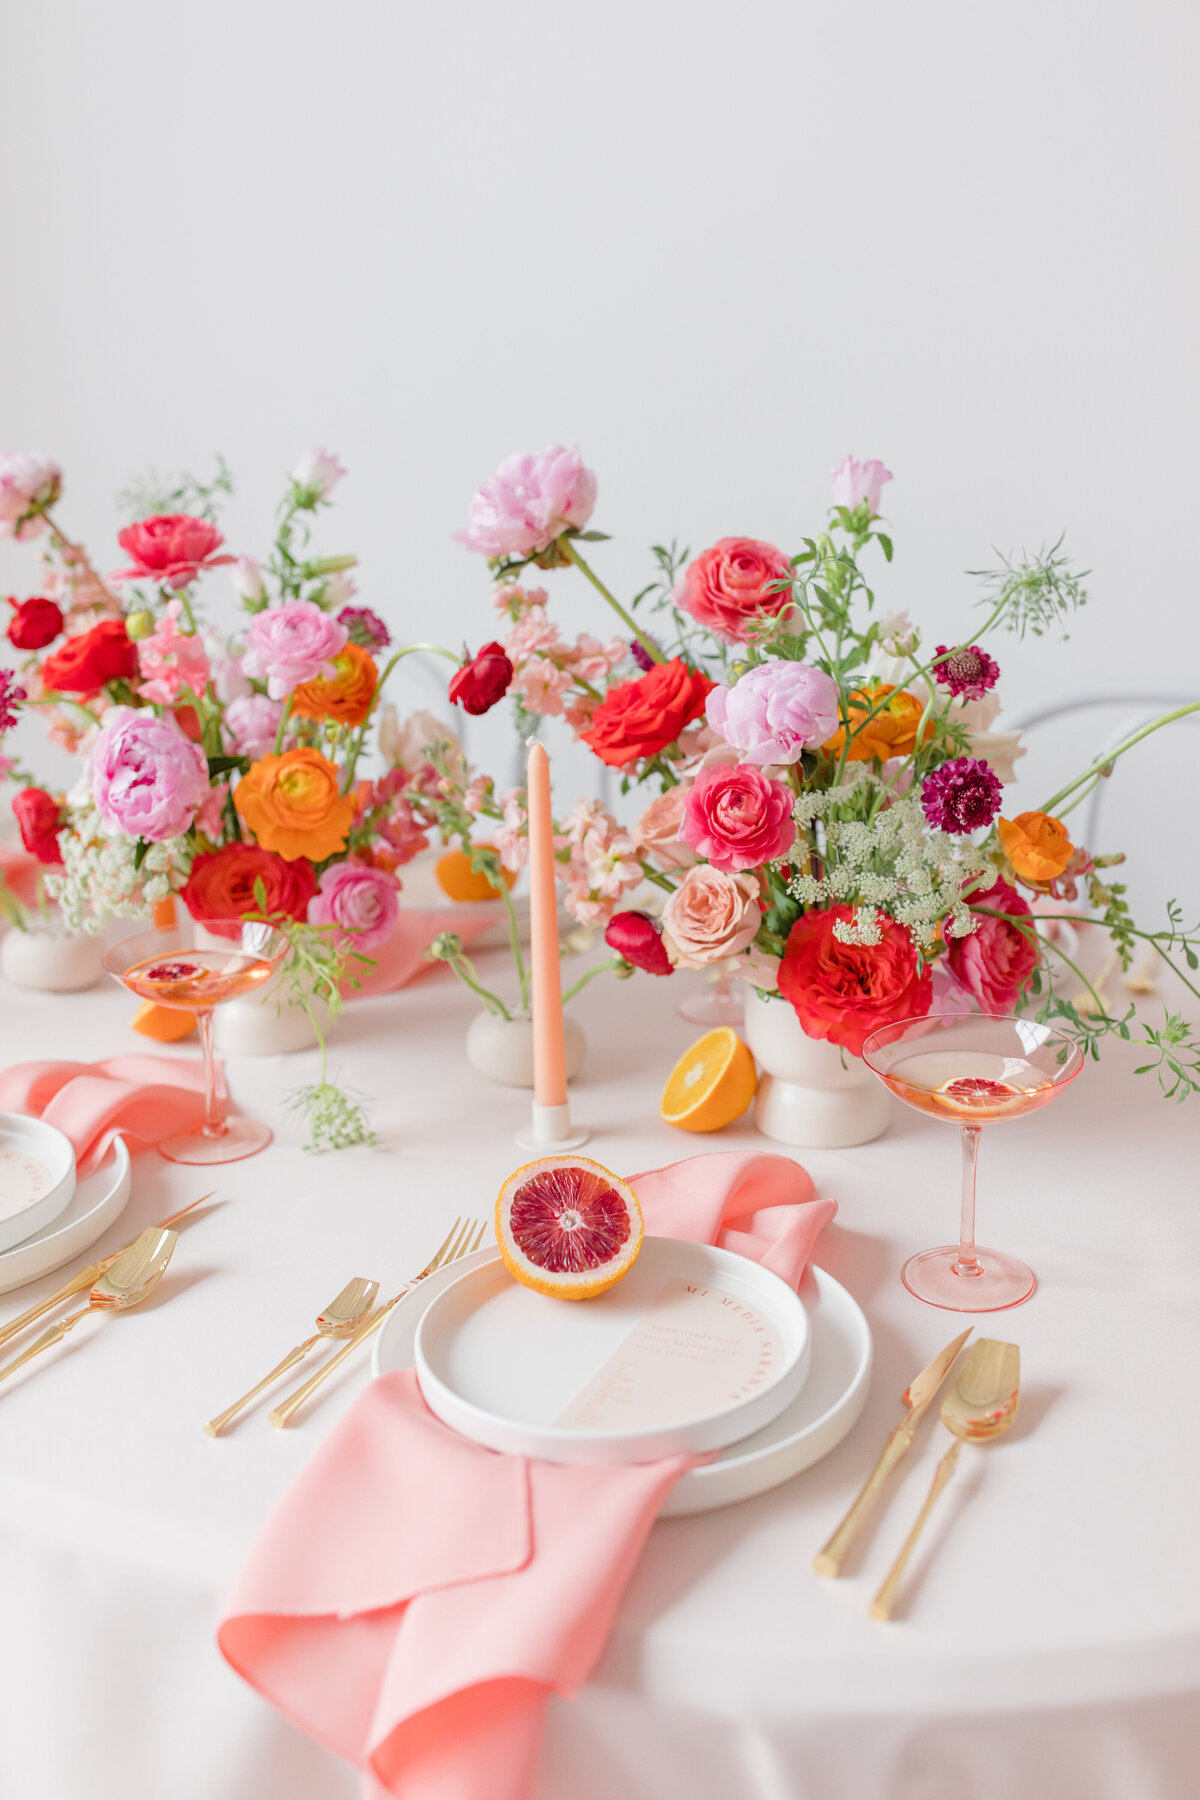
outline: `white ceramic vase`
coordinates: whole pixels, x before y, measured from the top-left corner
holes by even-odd
[[[259,1056],[302,1051],[315,1047],[318,1040],[307,1010],[289,998],[281,977],[276,974],[259,989],[217,1006],[214,1010],[214,1041],[216,1050],[223,1055]],[[330,1023],[329,1009],[322,1001],[314,1001],[313,1006],[323,1034],[328,1042]]]
[[[74,992],[94,986],[102,974],[103,945],[96,936],[68,930],[57,922],[49,922],[33,917],[25,929],[9,928],[0,944],[0,970],[9,983],[21,988],[51,992]]]
[[[890,1097],[882,1084],[859,1058],[825,1041],[807,1036],[789,1003],[780,999],[765,999],[753,988],[747,991],[744,1037],[761,1070],[755,1106],[756,1129],[774,1141],[805,1148],[823,1149],[844,1148],[869,1142],[885,1132],[890,1118]]]
[[[497,1084],[532,1089],[534,1085],[533,1062],[533,1029],[530,1017],[516,1014],[507,1020],[485,1009],[476,1015],[468,1029],[466,1043],[468,1060],[477,1072]],[[569,1014],[564,1014],[564,1048],[567,1077],[571,1078],[581,1070],[586,1054],[586,1038],[582,1028]]]

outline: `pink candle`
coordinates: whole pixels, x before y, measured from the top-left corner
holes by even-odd
[[[530,747],[527,769],[532,995],[534,1051],[535,1101],[540,1106],[557,1107],[567,1102],[551,795],[549,762],[546,750],[539,742]]]

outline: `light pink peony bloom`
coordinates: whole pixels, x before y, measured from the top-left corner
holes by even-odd
[[[256,614],[249,628],[243,666],[246,673],[267,683],[270,698],[283,700],[298,686],[321,675],[331,680],[336,673],[332,660],[348,641],[347,628],[310,601],[293,600]]]
[[[320,500],[327,499],[338,482],[347,472],[336,456],[323,447],[309,448],[300,458],[291,475],[292,482],[309,506]]]
[[[207,760],[201,749],[186,738],[172,719],[160,718],[146,710],[115,708],[91,748],[88,767],[92,796],[103,824],[110,832],[157,842],[181,835],[190,827],[209,792]]]
[[[260,694],[249,693],[232,699],[224,711],[223,720],[231,753],[248,756],[252,762],[274,750],[279,721],[283,711],[282,703]]]
[[[864,500],[868,501],[870,513],[874,515],[878,513],[883,486],[894,478],[881,461],[875,459],[861,463],[851,455],[847,455],[839,467],[830,469],[834,504],[851,509],[855,508]]]
[[[677,784],[647,804],[638,820],[633,835],[637,848],[660,869],[681,869],[689,867],[696,861],[695,853],[680,837],[685,808],[687,788]]]
[[[506,458],[492,478],[482,486],[469,504],[467,528],[455,534],[457,541],[489,558],[505,555],[527,557],[541,553],[565,530],[582,528],[591,516],[598,488],[594,474],[584,466],[577,447],[551,446],[540,453],[522,453]]]
[[[749,946],[761,925],[763,914],[758,898],[758,884],[750,874],[728,874],[709,865],[699,865],[688,871],[665,905],[662,916],[664,944],[674,965],[699,969],[735,956]]]
[[[62,471],[53,460],[39,453],[8,452],[0,454],[0,538],[9,537],[22,542],[35,538],[46,530],[46,524],[41,509],[54,504],[62,490]]]
[[[203,641],[198,635],[179,631],[182,602],[174,599],[166,606],[151,635],[139,641],[137,647],[139,670],[144,679],[138,689],[140,696],[164,707],[174,705],[184,687],[190,688],[195,695],[202,697],[211,674],[210,666]]]
[[[731,767],[719,766],[702,769],[687,793],[680,837],[716,868],[731,873],[758,867],[783,855],[795,840],[796,828],[792,815],[794,795],[788,785],[768,778],[751,763]]]
[[[379,946],[391,935],[398,918],[397,882],[390,873],[368,865],[348,861],[333,865],[320,876],[317,893],[308,903],[307,917],[310,924],[335,926],[354,948],[367,952]]]
[[[231,582],[236,596],[244,602],[257,605],[267,601],[267,591],[258,558],[245,555],[237,558],[231,574]]]
[[[838,726],[838,686],[829,675],[809,664],[773,659],[748,670],[732,687],[715,687],[707,698],[706,713],[709,724],[729,744],[741,752],[748,761],[759,765],[796,763],[806,749],[818,747],[830,737]]]

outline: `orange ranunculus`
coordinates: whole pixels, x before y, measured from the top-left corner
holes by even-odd
[[[913,693],[885,684],[872,684],[868,689],[855,691],[851,696],[848,709],[851,734],[847,756],[848,761],[866,761],[876,757],[882,761],[910,755],[916,747],[918,729],[923,709],[923,702]],[[840,755],[846,736],[846,726],[840,726],[822,748],[834,755]],[[932,736],[933,726],[931,721],[926,727],[924,740]],[[887,701],[873,717],[867,717],[881,701]]]
[[[1052,881],[1063,872],[1075,852],[1063,821],[1037,810],[1022,813],[1011,821],[1000,817],[997,826],[1001,846],[1018,877],[1029,882],[1044,883]]]
[[[365,648],[351,640],[332,659],[336,674],[331,680],[319,676],[297,687],[292,695],[292,712],[314,719],[328,718],[339,724],[353,727],[361,724],[368,716],[378,683],[376,664]]]
[[[315,749],[303,746],[280,755],[269,754],[254,762],[235,790],[235,808],[255,835],[258,844],[290,861],[306,856],[315,864],[345,847],[355,811],[354,796],[339,794],[338,769]]]

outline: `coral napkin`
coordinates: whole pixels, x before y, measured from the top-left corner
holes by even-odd
[[[603,1649],[622,1593],[661,1504],[677,1478],[699,1458],[675,1457],[648,1464],[578,1468],[494,1453],[466,1440],[436,1420],[424,1405],[412,1370],[379,1377],[355,1402],[272,1516],[242,1569],[218,1632],[219,1647],[234,1669],[303,1731],[363,1769],[368,1800],[526,1800],[535,1780],[544,1709],[551,1691],[569,1695],[584,1682]],[[795,1285],[836,1202],[818,1199],[808,1172],[785,1156],[718,1152],[632,1177],[651,1232],[719,1244],[755,1258]]]
[[[0,1072],[0,1110],[31,1113],[64,1132],[74,1146],[79,1176],[86,1176],[101,1163],[115,1135],[121,1134],[153,1144],[176,1132],[192,1129],[203,1121],[205,1107],[203,1061],[134,1054],[92,1063],[47,1061],[18,1064]]]

